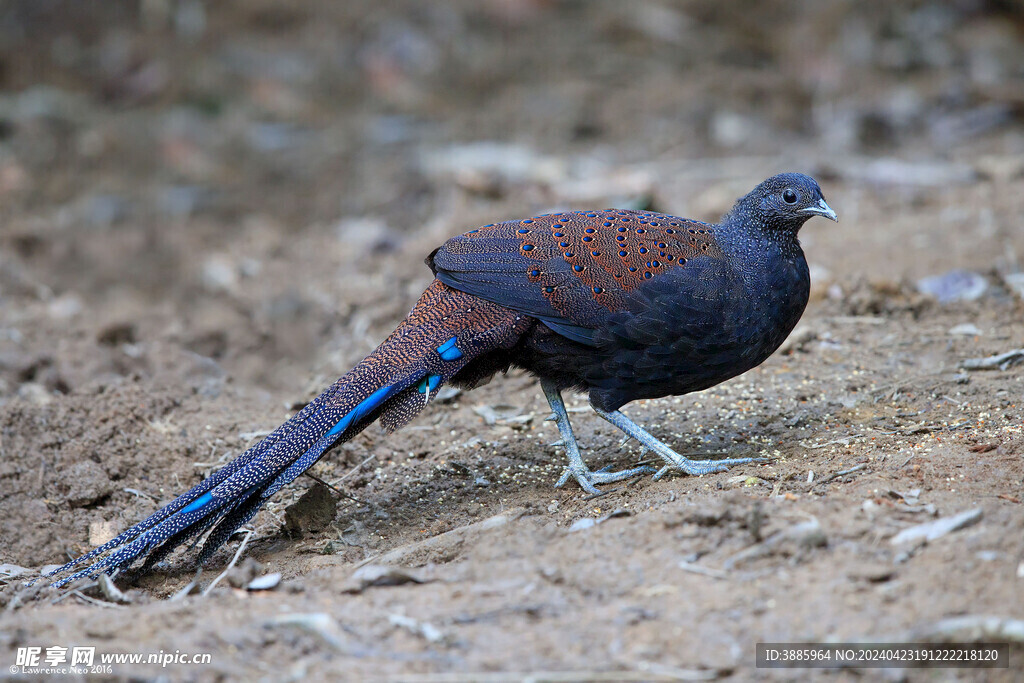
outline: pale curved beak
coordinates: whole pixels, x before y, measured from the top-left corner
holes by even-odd
[[[826,203],[824,199],[820,199],[817,205],[809,207],[799,210],[799,213],[803,213],[822,216],[834,221],[838,222],[838,217],[834,210]]]

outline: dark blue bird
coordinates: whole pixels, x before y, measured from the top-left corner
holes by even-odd
[[[599,493],[597,486],[653,470],[644,466],[616,472],[590,471],[582,460],[560,393],[568,388],[587,392],[594,412],[657,454],[666,463],[656,476],[674,468],[693,475],[720,471],[753,459],[687,460],[618,411],[632,400],[683,394],[708,388],[757,366],[776,350],[798,321],[808,300],[810,282],[797,231],[813,215],[837,220],[815,180],[802,174],[781,174],[763,181],[715,225],[656,213],[628,210],[576,211],[488,225],[450,239],[426,259],[436,277],[404,321],[375,351],[270,435],[144,521],[50,574],[60,586],[78,577],[125,569],[144,557],[144,571],[187,540],[209,531],[198,559],[201,564],[262,506],[263,502],[308,469],[327,452],[379,419],[386,430],[397,429],[415,416],[445,383],[470,388],[513,366],[536,375],[552,409],[569,462],[558,486],[572,478],[589,494]]]

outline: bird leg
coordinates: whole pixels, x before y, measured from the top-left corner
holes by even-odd
[[[555,385],[543,380],[541,386],[555,417],[555,421],[561,436],[561,444],[565,449],[570,462],[555,487],[562,487],[571,475],[585,492],[592,495],[599,495],[603,492],[596,488],[596,484],[611,483],[653,471],[649,466],[642,466],[617,472],[610,472],[605,469],[593,472],[588,469],[581,456],[560,392]]]
[[[653,479],[658,479],[675,466],[690,475],[696,475],[727,471],[730,466],[755,462],[767,462],[768,458],[738,458],[714,460],[691,460],[677,453],[666,444],[656,438],[643,428],[617,410],[608,412],[591,405],[594,411],[629,437],[636,439],[641,445],[657,453],[667,464],[654,475]]]

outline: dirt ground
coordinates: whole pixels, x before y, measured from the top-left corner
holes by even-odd
[[[115,665],[106,679],[487,681],[802,679],[810,672],[754,670],[755,643],[790,641],[1011,641],[1012,669],[985,672],[990,680],[1018,680],[1024,663],[1024,361],[1024,352],[986,370],[964,369],[962,362],[1024,348],[1024,16],[1019,3],[691,2],[301,2],[180,0],[133,2],[10,2],[0,7],[0,568],[0,673],[6,677],[20,647],[92,645],[100,652],[211,653],[210,664]],[[624,411],[683,453],[701,457],[765,455],[772,461],[701,477],[639,478],[591,500],[574,487],[552,488],[565,462],[536,381],[514,372],[470,393],[446,392],[409,427],[388,437],[373,426],[311,470],[345,497],[304,476],[280,493],[204,570],[198,593],[170,600],[194,578],[189,553],[179,553],[115,602],[98,588],[25,590],[25,577],[83,552],[150,514],[275,427],[383,340],[431,279],[421,259],[448,236],[477,225],[564,208],[645,207],[712,221],[762,178],[785,169],[813,173],[842,222],[810,221],[801,234],[814,282],[811,305],[782,350],[752,372],[700,394],[632,404]],[[642,456],[573,396],[570,414],[591,467],[626,467]],[[822,674],[837,679],[973,680],[976,672],[864,669]],[[926,541],[896,537],[914,526],[970,511],[960,528]],[[226,568],[245,537],[245,558],[205,596],[201,590]],[[270,590],[245,590],[248,580],[279,571],[282,581]]]

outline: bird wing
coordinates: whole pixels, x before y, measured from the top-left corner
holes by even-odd
[[[614,314],[646,306],[638,292],[696,258],[721,256],[709,225],[658,213],[614,209],[602,211],[580,211],[552,214],[484,226],[450,239],[426,259],[438,279],[450,286],[536,318],[561,335],[584,344],[597,345],[595,334]]]

